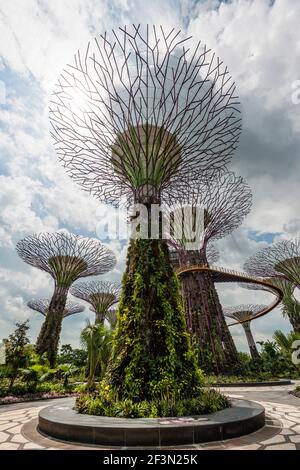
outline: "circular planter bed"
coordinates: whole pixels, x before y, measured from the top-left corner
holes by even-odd
[[[38,426],[39,431],[49,436],[66,441],[103,445],[127,447],[134,446],[156,446],[154,447],[186,444],[190,444],[228,439],[244,435],[256,431],[265,425],[265,409],[257,403],[245,400],[232,399],[232,407],[218,412],[200,416],[173,418],[141,418],[137,419],[115,418],[79,414],[73,409],[74,401],[70,400],[63,405],[56,405],[45,408],[39,413]]]
[[[280,379],[278,380],[274,380],[257,382],[253,381],[254,382],[235,382],[229,383],[230,382],[220,383],[216,383],[211,386],[220,387],[246,387],[275,386],[290,385],[292,380],[288,379]]]

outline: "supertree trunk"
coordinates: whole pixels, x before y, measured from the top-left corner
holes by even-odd
[[[256,344],[253,337],[250,326],[250,322],[246,322],[242,324],[242,325],[244,329],[246,336],[250,352],[252,359],[257,359],[260,357],[257,349]]]
[[[127,265],[123,280],[123,290],[119,306],[118,319],[112,357],[104,381],[117,391],[119,399],[127,398],[143,400],[168,399],[176,397],[191,397],[197,393],[197,388],[201,383],[196,358],[192,351],[184,314],[180,293],[178,280],[172,269],[167,244],[161,240],[138,240],[131,241],[128,251]]]
[[[186,304],[185,307],[189,328],[197,342],[199,353],[199,364],[202,369],[207,372],[213,372],[218,374],[232,372],[235,370],[239,362],[237,351],[225,320],[216,289],[209,273],[191,273],[184,277],[183,282],[183,290],[187,293],[184,295]]]
[[[48,311],[36,343],[36,352],[41,355],[46,353],[51,366],[54,367],[56,360],[57,353],[63,318],[67,299],[68,289],[64,287],[55,286],[55,290],[50,303]]]
[[[188,273],[183,277],[182,282],[183,295],[185,302],[185,309],[188,327],[189,331],[192,333],[198,347],[199,353],[199,365],[205,372],[218,374],[225,373],[234,372],[239,364],[239,360],[237,351],[225,319],[216,289],[210,273]],[[208,265],[204,249],[197,253],[197,264]],[[190,264],[195,264],[194,254],[190,253],[189,260]]]
[[[105,310],[104,312],[102,311],[96,311],[95,314],[95,324],[98,323],[98,324],[101,323],[103,324],[105,319]]]

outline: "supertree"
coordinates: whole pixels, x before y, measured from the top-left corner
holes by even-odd
[[[298,303],[293,294],[295,287],[300,287],[300,238],[292,240],[282,240],[274,244],[260,250],[248,259],[245,263],[244,267],[246,272],[258,276],[266,278],[272,278],[272,282],[279,283],[281,278],[284,293],[283,302],[283,314],[287,315],[295,331],[300,331],[300,309]],[[288,281],[288,283],[283,282]]]
[[[191,38],[184,39],[173,30],[166,33],[161,29],[133,25],[101,35],[89,44],[84,54],[77,53],[72,64],[68,65],[59,79],[52,102],[50,113],[56,150],[65,167],[74,179],[102,201],[118,205],[121,198],[146,205],[149,220],[152,203],[160,204],[162,193],[175,194],[177,185],[190,177],[223,168],[229,161],[237,145],[241,127],[239,104],[235,94],[235,88],[227,69],[213,53],[200,43],[191,49]],[[139,235],[129,243],[127,261],[112,357],[106,376],[107,383],[118,392],[119,398],[152,399],[163,394],[165,389],[188,396],[199,381],[195,359],[192,355],[179,293],[179,285],[171,265],[167,243],[160,237],[146,240]]]
[[[109,309],[120,300],[121,288],[120,284],[115,282],[103,281],[94,280],[96,281],[83,282],[74,284],[70,289],[70,293],[76,297],[86,301],[92,305],[91,309],[96,315],[96,322],[101,322],[103,323],[107,314]]]
[[[46,232],[29,236],[17,242],[16,249],[18,254],[25,262],[50,274],[54,281],[54,292],[50,302],[46,317],[37,340],[36,347],[37,354],[43,354],[46,352],[51,365],[55,364],[63,317],[65,309],[69,288],[76,279],[88,276],[102,274],[110,270],[115,266],[116,260],[115,256],[112,251],[95,239],[87,238],[64,232]]]
[[[252,319],[262,310],[267,307],[265,305],[243,304],[244,305],[233,306],[224,308],[224,315],[235,320],[243,326],[247,340],[251,356],[254,359],[259,359],[259,354],[252,333],[250,326]]]
[[[106,317],[105,317],[108,322],[110,326],[110,328],[115,329],[117,322],[117,316],[118,310],[116,309],[109,309],[106,314]]]
[[[293,240],[282,240],[270,246],[263,248],[257,252],[246,261],[244,267],[245,271],[253,275],[263,277],[281,277],[291,282],[297,286],[300,286],[300,238]]]
[[[282,277],[273,277],[269,278],[265,278],[265,280],[278,287],[282,290],[283,296],[281,302],[281,310],[284,317],[289,319],[294,331],[300,333],[300,304],[294,296],[294,292],[296,287],[293,283]],[[250,284],[241,284],[242,287],[246,287],[247,289],[264,290],[268,291],[268,289],[258,285]]]
[[[184,238],[176,239],[173,234],[169,241],[177,251],[181,265],[198,265],[209,266],[208,252],[212,240],[222,238],[229,234],[241,224],[244,218],[249,212],[251,207],[252,197],[250,189],[241,176],[237,176],[230,172],[221,173],[214,179],[191,182],[186,190],[178,195],[179,205],[172,207],[174,227],[185,223],[184,212],[185,208],[190,208],[192,216],[188,218],[188,223],[196,228],[196,207],[202,208],[202,224],[200,228],[201,232],[197,248],[189,249]],[[212,371],[217,373],[226,372],[234,369],[239,364],[237,351],[224,317],[219,299],[212,276],[209,272],[189,272],[181,277],[186,316],[189,328],[195,337],[199,347],[199,358],[202,368],[208,372]]]
[[[33,310],[36,311],[40,312],[43,316],[46,316],[49,308],[50,303],[50,299],[32,299],[27,302],[27,306]],[[75,314],[83,312],[86,309],[83,305],[76,303],[68,299],[67,299],[64,310],[63,314],[63,318],[65,318]]]

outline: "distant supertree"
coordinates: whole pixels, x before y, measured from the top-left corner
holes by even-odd
[[[116,309],[109,309],[106,314],[106,317],[105,317],[109,323],[110,327],[113,329],[115,329],[117,321],[117,316],[118,310]]]
[[[300,287],[300,238],[293,240],[283,240],[260,250],[247,260],[244,266],[245,271],[253,275],[263,277],[282,277]]]
[[[84,282],[75,284],[71,287],[70,292],[74,296],[86,301],[92,305],[91,310],[95,312],[96,316],[96,322],[104,322],[110,308],[120,300],[121,288],[120,284],[115,282],[103,281],[94,280],[94,281]]]
[[[224,314],[226,317],[234,319],[242,325],[244,329],[246,336],[250,352],[252,358],[255,359],[259,358],[259,354],[251,331],[250,324],[253,318],[261,311],[267,307],[264,305],[244,304],[244,305],[233,306],[224,308]]]
[[[273,284],[281,289],[283,293],[283,297],[281,303],[281,310],[284,317],[288,318],[295,332],[300,332],[300,303],[296,299],[293,294],[296,287],[293,283],[282,277],[273,277],[264,279]],[[258,285],[250,284],[240,285],[249,289],[264,290],[269,291],[268,289]]]
[[[252,201],[252,195],[249,187],[242,178],[230,172],[220,173],[216,179],[195,181],[190,183],[187,188],[178,195],[179,204],[173,206],[172,210],[175,229],[179,224],[189,223],[196,230],[197,225],[196,220],[196,208],[202,208],[203,224],[199,225],[198,242],[197,249],[189,249],[185,238],[177,239],[172,236],[170,240],[171,245],[177,250],[180,264],[189,266],[198,265],[209,266],[209,260],[207,255],[211,241],[217,239],[222,238],[229,234],[240,225],[250,210]],[[191,272],[182,276],[182,282],[187,322],[191,332],[196,336],[199,346],[199,357],[201,367],[208,371],[213,371],[217,373],[229,371],[238,363],[238,354],[224,317],[216,289],[210,273],[196,272]],[[184,216],[187,206],[193,215],[186,220]],[[189,233],[189,227],[186,227],[187,233]]]
[[[102,201],[118,205],[121,197],[146,205],[149,216],[151,204],[161,202],[162,194],[176,195],[178,184],[205,173],[210,175],[228,163],[236,147],[241,129],[241,120],[235,88],[227,69],[213,53],[199,43],[194,49],[189,38],[183,39],[178,32],[134,25],[100,35],[87,48],[84,54],[77,53],[72,64],[66,66],[55,89],[50,112],[54,142],[59,157],[70,174],[76,181]],[[123,293],[119,309],[119,319],[115,337],[111,364],[108,368],[106,379],[122,398],[155,399],[154,395],[163,394],[168,381],[168,390],[180,390],[185,397],[199,382],[199,374],[192,356],[184,318],[180,303],[178,284],[172,269],[167,243],[160,239],[145,240],[140,236],[129,244],[126,270],[123,280]]]
[[[73,282],[79,278],[94,275],[102,274],[112,269],[117,261],[112,251],[100,243],[98,240],[86,238],[63,232],[58,232],[48,233],[46,232],[29,236],[18,242],[16,246],[17,254],[27,263],[49,273],[54,281],[54,292],[50,302],[47,314],[36,343],[36,350],[40,355],[46,352],[51,365],[54,365],[56,358],[63,317],[69,289]]]
[[[40,312],[43,316],[46,316],[49,308],[50,303],[50,299],[32,299],[27,302],[27,306],[33,310],[36,311]],[[74,302],[69,299],[67,299],[65,307],[63,314],[63,318],[65,318],[72,315],[83,312],[86,308],[82,305]]]

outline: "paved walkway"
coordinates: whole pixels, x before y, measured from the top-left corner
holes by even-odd
[[[201,449],[206,450],[211,449],[265,450],[300,450],[300,399],[292,396],[287,392],[295,387],[291,386],[246,388],[225,388],[221,390],[232,397],[241,398],[257,401],[265,407],[267,419],[265,428],[244,437],[219,442],[190,446],[184,446],[185,449]],[[4,406],[0,406],[0,450],[45,449],[49,450],[88,449],[102,449],[98,446],[87,446],[65,443],[43,436],[37,432],[37,419],[39,411],[43,408],[57,402],[57,400],[34,402]],[[63,402],[64,398],[59,400]]]

